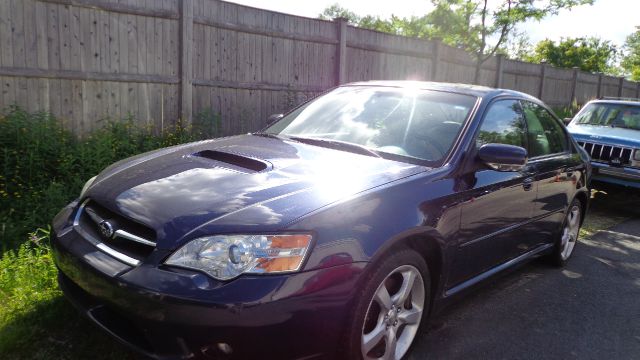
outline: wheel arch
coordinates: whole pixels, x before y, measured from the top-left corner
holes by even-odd
[[[444,242],[442,236],[434,229],[420,229],[409,231],[399,235],[388,241],[388,245],[378,250],[371,260],[374,263],[389,253],[401,248],[409,248],[417,252],[424,258],[429,270],[430,279],[430,307],[433,307],[434,300],[440,290],[444,280],[443,269],[445,261],[444,256]]]

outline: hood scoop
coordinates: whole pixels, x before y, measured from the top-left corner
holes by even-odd
[[[244,172],[252,172],[250,173],[260,172],[271,168],[271,164],[267,162],[253,158],[241,155],[213,150],[205,150],[192,154],[193,157],[212,160],[229,165],[229,169],[238,170]]]

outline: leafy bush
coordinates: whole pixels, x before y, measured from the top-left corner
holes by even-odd
[[[133,117],[109,123],[103,128],[80,140],[62,127],[57,119],[45,112],[29,113],[13,105],[0,118],[0,252],[16,247],[34,228],[45,227],[60,208],[77,196],[85,181],[113,162],[146,151],[200,139],[204,136],[215,136],[220,129],[218,117],[208,113],[197,117],[196,130],[179,122],[171,130],[155,135],[152,128],[136,126]],[[207,126],[207,122],[214,122],[213,126]]]
[[[91,325],[82,318],[61,295],[56,283],[56,270],[48,244],[49,231],[45,230],[57,211],[77,196],[85,181],[113,162],[149,150],[197,140],[207,136],[216,136],[220,130],[220,118],[210,112],[197,116],[193,127],[177,123],[175,127],[161,134],[154,134],[153,129],[136,126],[133,117],[109,124],[85,138],[79,140],[70,132],[62,128],[58,120],[45,112],[29,113],[18,107],[12,106],[0,118],[0,305],[0,353],[8,358],[66,358],[123,359],[134,358],[131,354],[101,332],[93,331]]]

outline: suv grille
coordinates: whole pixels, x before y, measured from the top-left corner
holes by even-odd
[[[155,239],[155,233],[152,229],[126,218],[101,206],[94,201],[88,199],[83,202],[79,209],[74,222],[75,228],[89,241],[105,252],[130,265],[137,266],[143,260],[150,255],[155,248],[156,244]]]
[[[595,143],[578,141],[578,144],[584,148],[590,155],[593,160],[603,162],[608,162],[613,159],[618,158],[620,159],[620,165],[630,165],[633,152],[633,149],[629,148]]]

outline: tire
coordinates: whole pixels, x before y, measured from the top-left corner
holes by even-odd
[[[407,248],[395,252],[370,265],[370,271],[365,275],[359,291],[360,296],[356,298],[354,310],[347,324],[347,330],[345,334],[346,359],[401,359],[408,353],[421,325],[428,315],[430,302],[430,279],[428,267],[423,257],[415,251]]]
[[[553,265],[560,267],[564,267],[570,258],[577,243],[583,214],[581,201],[575,198],[567,210],[561,229],[557,238],[553,252],[550,255],[550,259]]]

